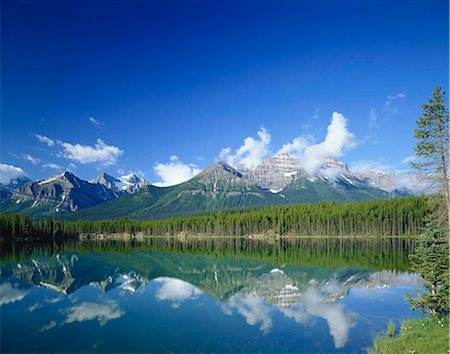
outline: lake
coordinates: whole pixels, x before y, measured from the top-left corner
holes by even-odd
[[[403,295],[420,287],[420,277],[408,273],[408,255],[414,247],[414,241],[405,239],[360,240],[356,239],[327,239],[279,240],[272,243],[242,239],[211,239],[184,241],[173,239],[149,239],[142,242],[79,242],[2,244],[1,280],[0,284],[1,352],[233,352],[359,353],[371,346],[376,335],[386,330],[389,320],[399,324],[404,318],[420,316],[411,310]]]

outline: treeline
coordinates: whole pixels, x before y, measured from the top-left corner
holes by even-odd
[[[408,197],[374,201],[351,203],[324,203],[283,206],[275,206],[267,208],[217,212],[199,215],[160,220],[140,221],[123,218],[114,220],[88,221],[67,221],[51,219],[45,220],[34,220],[27,216],[18,214],[0,214],[0,230],[2,238],[35,238],[75,237],[80,234],[119,233],[153,235],[158,236],[177,235],[181,233],[228,236],[240,236],[256,234],[307,236],[349,236],[353,235],[376,236],[418,235],[424,225],[425,217],[429,211],[426,197]]]

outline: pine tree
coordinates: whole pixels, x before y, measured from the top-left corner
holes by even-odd
[[[411,255],[412,270],[420,274],[424,281],[425,292],[416,291],[419,295],[417,298],[407,295],[409,301],[413,308],[432,316],[440,316],[448,314],[450,309],[449,290],[449,247],[447,239],[447,231],[439,227],[435,218],[430,218],[424,231],[424,233],[420,236],[415,253]]]
[[[442,206],[444,207],[436,209],[445,221],[445,225],[450,225],[450,201],[449,170],[449,109],[445,106],[446,98],[446,92],[437,84],[428,103],[422,105],[424,112],[417,121],[417,126],[413,136],[419,140],[415,147],[416,156],[421,160],[411,163],[412,166],[429,174],[434,182],[433,188],[437,188],[437,192],[444,195]],[[439,196],[430,200],[440,202],[443,200]]]

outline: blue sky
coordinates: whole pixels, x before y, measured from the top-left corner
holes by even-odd
[[[422,108],[437,82],[448,89],[448,13],[448,0],[373,1],[299,1],[171,1],[20,1],[4,0],[1,6],[2,76],[1,163],[22,168],[30,178],[40,178],[68,169],[83,178],[93,178],[101,170],[117,175],[134,171],[142,173],[149,181],[170,184],[171,174],[188,176],[216,161],[221,156],[235,162],[252,154],[256,161],[280,150],[282,146],[299,137],[307,144],[317,144],[324,141],[334,111],[345,116],[346,132],[351,134],[352,143],[344,142],[336,157],[356,168],[408,169],[402,160],[414,154],[412,132]],[[245,150],[241,156],[236,150],[243,146]],[[230,147],[228,155],[221,150]]]

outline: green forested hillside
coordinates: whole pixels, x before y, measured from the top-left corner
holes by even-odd
[[[27,216],[12,214],[1,214],[1,237],[29,237],[63,235],[69,236],[81,233],[106,233],[123,232],[134,234],[141,232],[147,235],[177,235],[182,232],[186,233],[210,235],[226,235],[239,236],[253,234],[304,235],[308,236],[337,235],[377,235],[384,236],[407,235],[417,235],[424,224],[425,217],[429,210],[426,197],[409,197],[375,201],[347,203],[328,203],[306,204],[286,206],[274,206],[265,208],[216,212],[199,215],[158,220],[138,221],[124,218],[113,220],[89,221],[33,220]]]
[[[290,184],[281,192],[286,199],[288,203],[313,203],[319,201],[326,201],[345,202],[360,201],[386,198],[388,193],[379,189],[370,186],[366,184],[357,182],[355,181],[351,183],[344,180],[339,180],[333,185],[319,179],[311,180],[306,177],[300,177],[297,180]]]

